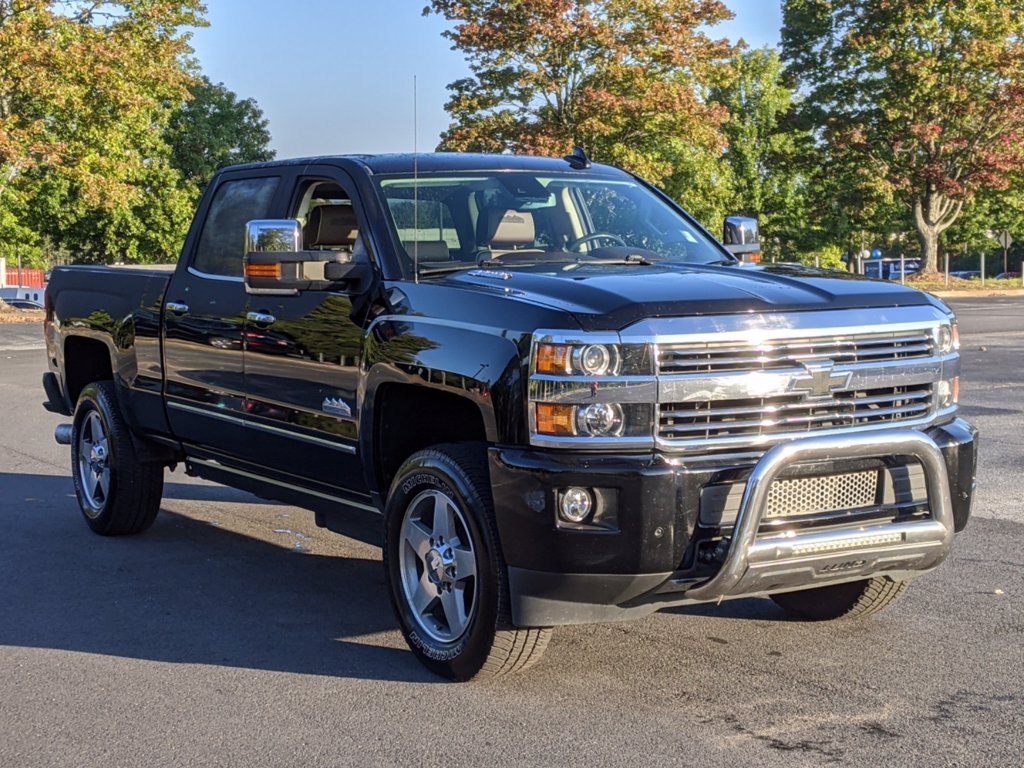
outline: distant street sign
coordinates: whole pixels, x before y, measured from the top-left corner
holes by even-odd
[[[1009,249],[1014,242],[1012,237],[1008,231],[1003,231],[999,233],[997,240],[1004,249]]]

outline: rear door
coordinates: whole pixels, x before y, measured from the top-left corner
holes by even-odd
[[[245,393],[243,359],[243,333],[248,302],[242,277],[244,231],[247,220],[269,217],[283,196],[282,168],[223,174],[205,197],[175,273],[168,287],[164,308],[165,394],[170,425],[176,437],[209,453],[238,457],[245,447]]]
[[[268,471],[281,475],[278,479],[358,502],[368,501],[362,465],[357,455],[359,412],[358,388],[364,319],[358,315],[359,298],[336,291],[304,291],[295,296],[251,295],[245,328],[245,389],[248,400],[248,418],[253,440],[249,443],[252,461],[263,461]],[[309,168],[292,185],[285,217],[305,222],[305,248],[335,250],[349,259],[354,248],[366,256],[364,244],[355,242],[357,230],[366,233],[366,221],[350,177],[335,167]],[[348,223],[323,227],[322,239],[312,234],[315,207],[332,207],[335,219]]]

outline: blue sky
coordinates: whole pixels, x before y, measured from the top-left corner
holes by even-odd
[[[222,82],[241,97],[254,97],[271,123],[272,145],[280,158],[309,155],[370,152],[409,151],[413,150],[413,77],[417,79],[419,150],[432,150],[449,121],[442,105],[447,101],[446,84],[469,73],[465,61],[441,35],[447,24],[437,16],[422,17],[425,0],[303,0],[284,7],[278,0],[207,0],[210,27],[196,31],[192,43],[204,72],[215,82]],[[778,44],[781,21],[780,0],[724,0],[737,17],[711,31],[719,36],[743,39],[753,47]]]

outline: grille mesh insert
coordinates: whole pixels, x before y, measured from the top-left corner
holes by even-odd
[[[853,509],[870,506],[876,504],[879,471],[865,471],[839,475],[818,477],[785,479],[774,482],[769,491],[766,518],[776,518],[807,515],[833,511]]]

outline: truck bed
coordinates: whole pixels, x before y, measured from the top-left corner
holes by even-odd
[[[162,364],[160,352],[160,320],[164,295],[174,265],[152,265],[144,267],[71,266],[54,268],[47,291],[45,333],[49,366],[59,382],[64,404],[70,414],[83,386],[98,375],[93,362],[82,366],[81,361],[110,360],[109,376],[133,403],[127,410],[138,415],[132,425],[146,433],[168,434],[160,398],[162,390]]]

